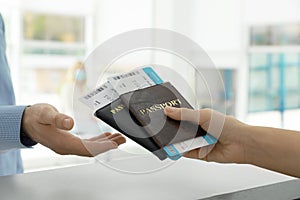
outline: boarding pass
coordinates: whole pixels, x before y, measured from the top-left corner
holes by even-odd
[[[214,144],[218,141],[214,137],[209,134],[206,134],[206,135],[195,138],[190,139],[185,141],[173,144],[166,146],[163,148],[168,155],[171,159],[176,160],[181,157],[178,157],[178,155],[180,155],[184,154],[184,153],[194,149],[210,145]]]
[[[87,94],[80,98],[79,99],[80,101],[86,105],[91,109],[95,111],[109,104],[115,100],[118,99],[119,96],[113,88],[110,83],[106,82]]]
[[[154,85],[163,83],[163,81],[160,77],[154,70],[152,67],[148,66],[148,67],[139,68],[131,71],[127,73],[121,74],[114,76],[108,78],[108,81],[119,95],[125,94],[125,93],[149,87]]]

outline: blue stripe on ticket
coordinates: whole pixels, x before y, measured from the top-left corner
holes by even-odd
[[[170,157],[170,156],[168,157],[172,160],[177,160],[183,156],[179,155],[176,155],[178,156],[174,156]]]
[[[175,148],[173,144],[169,145],[164,147],[163,148],[167,154],[170,159],[174,160],[178,160],[181,156],[177,149]]]
[[[206,141],[208,144],[215,144],[217,141],[218,140],[209,134],[204,135],[203,137]]]
[[[163,147],[165,151],[166,151],[169,156],[175,156],[179,154],[178,150],[175,148],[173,144]]]
[[[155,84],[162,84],[163,82],[163,81],[154,70],[150,67],[147,67],[143,68],[143,71],[152,79]]]

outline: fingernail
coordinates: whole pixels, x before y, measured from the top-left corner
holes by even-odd
[[[175,109],[175,108],[168,106],[166,107],[165,107],[164,111],[167,113],[172,113]]]
[[[71,126],[71,119],[64,119],[63,124],[64,127],[66,128],[70,128]]]

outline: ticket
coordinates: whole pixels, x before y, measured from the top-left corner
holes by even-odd
[[[110,83],[106,82],[87,94],[80,98],[79,99],[80,101],[86,105],[91,109],[95,111],[109,104],[115,100],[118,99],[119,96],[117,92],[115,91]]]
[[[185,141],[169,145],[164,147],[165,152],[166,152],[171,159],[176,160],[180,158],[182,154],[191,150],[202,147],[214,144],[217,142],[217,139],[210,135],[211,134],[206,134],[206,135],[195,138],[190,139]]]
[[[159,76],[153,69],[152,67],[148,66],[147,67],[139,68],[126,73],[114,76],[108,78],[108,81],[116,91],[119,95],[125,94],[125,93],[149,87],[154,85],[163,83],[163,81]]]

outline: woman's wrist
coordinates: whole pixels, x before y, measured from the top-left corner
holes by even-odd
[[[241,145],[243,145],[244,153],[244,159],[245,159],[243,164],[254,164],[257,156],[258,144],[257,146],[256,135],[255,129],[257,128],[255,126],[247,125],[243,127],[243,140]]]
[[[256,131],[253,131],[254,127],[250,125],[243,123],[235,119],[233,119],[237,121],[234,124],[233,122],[234,126],[231,130],[234,136],[233,141],[234,139],[233,143],[237,144],[242,152],[240,152],[242,156],[240,158],[239,164],[252,164],[253,160],[254,155],[255,157],[255,152],[253,151],[254,147],[255,142],[256,144],[254,133]]]
[[[245,147],[246,163],[256,165],[256,166],[283,173],[299,177],[300,175],[299,169],[300,167],[300,160],[299,145],[300,141],[299,132],[295,131],[274,128],[255,126],[251,126],[246,130],[247,134],[247,142],[245,142]]]
[[[245,164],[250,164],[262,167],[266,167],[265,164],[269,162],[269,159],[273,159],[269,152],[272,152],[272,147],[274,146],[270,140],[272,133],[269,128],[257,126],[250,126],[250,125],[245,128],[245,143],[244,141],[245,147],[244,146],[245,152]]]

